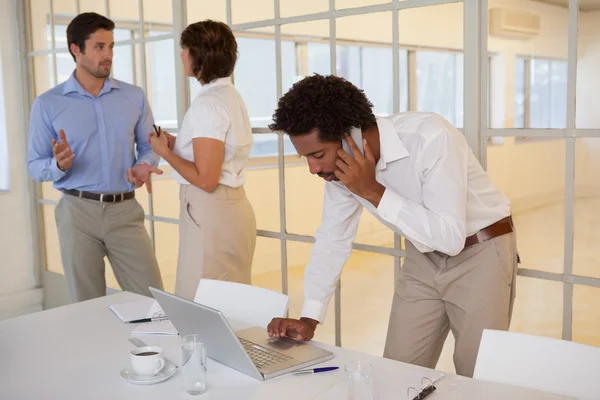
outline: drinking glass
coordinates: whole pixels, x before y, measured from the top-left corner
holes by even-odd
[[[185,335],[182,339],[182,370],[184,381],[185,391],[191,395],[199,395],[205,392],[207,388],[207,374],[206,351],[206,347],[202,340],[201,336],[196,334]]]
[[[370,364],[359,361],[354,361],[345,365],[346,385],[348,396],[348,400],[373,400],[372,379],[372,368]]]

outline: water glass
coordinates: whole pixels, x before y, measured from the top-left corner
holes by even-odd
[[[355,361],[345,365],[346,387],[348,395],[348,400],[373,400],[372,379],[372,368],[370,364],[359,361]]]
[[[192,334],[182,337],[182,370],[186,394],[195,395],[199,395],[205,392],[207,388],[207,374],[206,347],[202,340],[201,336],[197,334]]]

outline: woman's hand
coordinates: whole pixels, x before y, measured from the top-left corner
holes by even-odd
[[[149,134],[149,142],[151,146],[153,152],[164,158],[164,156],[172,150],[174,145],[174,137],[162,130],[160,136],[153,132]],[[171,146],[169,142],[169,137],[173,138],[171,139]]]

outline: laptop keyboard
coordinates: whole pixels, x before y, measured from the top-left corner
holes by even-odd
[[[256,367],[260,369],[284,362],[292,359],[292,358],[276,352],[270,351],[244,339],[238,337],[239,340]]]

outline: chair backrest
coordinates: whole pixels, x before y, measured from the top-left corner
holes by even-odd
[[[222,312],[226,318],[242,322],[254,326],[262,327],[266,328],[274,317],[285,317],[288,309],[289,299],[287,295],[259,287],[238,283],[224,281],[205,279],[201,279],[198,286],[194,301],[196,302],[218,310]]]
[[[600,370],[600,348],[598,348],[569,341],[504,331],[484,330],[475,367],[474,378],[484,380],[515,385],[582,399],[600,399],[600,380],[597,375]]]

